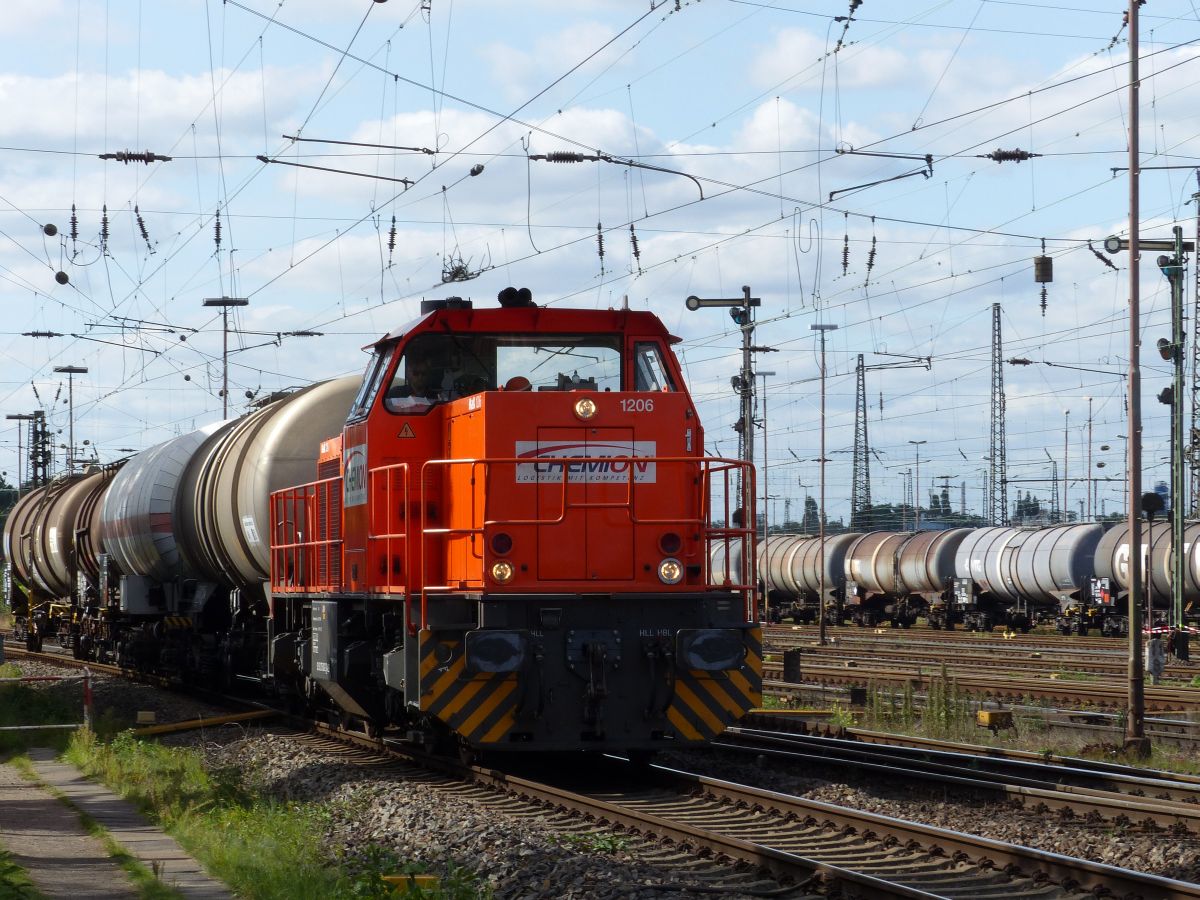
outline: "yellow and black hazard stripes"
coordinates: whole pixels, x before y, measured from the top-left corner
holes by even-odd
[[[515,725],[519,693],[518,674],[470,673],[466,671],[462,643],[458,638],[447,639],[424,629],[420,635],[420,710],[441,719],[454,731],[477,745],[503,742]]]
[[[711,740],[739,719],[750,709],[761,704],[762,684],[761,629],[752,627],[745,632],[746,655],[739,669],[711,672],[688,670],[677,673],[673,700],[667,711],[668,721],[684,741],[699,742]]]

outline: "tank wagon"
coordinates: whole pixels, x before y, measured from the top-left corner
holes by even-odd
[[[810,622],[816,620],[819,604],[825,603],[828,621],[841,621],[847,581],[845,565],[847,552],[860,536],[857,532],[827,536],[823,545],[817,537],[800,535],[774,535],[758,547],[758,571],[773,619],[790,616],[797,621]]]
[[[671,346],[676,341],[650,312],[538,308],[527,291],[502,291],[499,308],[479,309],[459,298],[422,303],[421,317],[372,343],[365,376],[312,385],[250,414],[172,439],[113,467],[56,483],[22,497],[4,531],[10,590],[22,637],[32,644],[53,635],[77,654],[206,683],[254,683],[328,711],[342,722],[462,749],[649,751],[708,742],[761,699],[761,630],[756,620],[753,537],[733,516],[740,490],[753,497],[753,470],[742,463],[704,457],[703,431]],[[715,552],[734,565],[709,566]]]
[[[1061,610],[1087,604],[1092,596],[1097,547],[1105,528],[1098,524],[1076,524],[1037,529],[997,527],[974,530],[960,546],[956,561],[955,604],[964,624],[972,630],[990,631],[996,624],[1016,630],[1027,631],[1043,616],[1054,616]]]
[[[1127,524],[1121,523],[1104,533],[1097,545],[1094,576],[1091,580],[1091,602],[1079,604],[1064,611],[1058,622],[1061,632],[1086,634],[1092,628],[1099,628],[1105,636],[1115,636],[1127,633],[1127,600],[1129,588],[1130,545]],[[1157,624],[1164,622],[1171,597],[1171,570],[1173,563],[1172,537],[1169,525],[1161,524],[1152,528],[1142,526],[1142,572],[1149,575],[1147,596]],[[1184,581],[1183,604],[1185,617],[1193,617],[1200,598],[1200,523],[1185,523],[1184,540]]]
[[[812,621],[818,600],[816,561],[824,559],[828,622],[851,620],[866,627],[886,622],[904,628],[923,614],[934,628],[952,628],[960,624],[972,630],[990,630],[997,625],[1027,632],[1040,619],[1055,619],[1061,628],[1087,631],[1088,622],[1109,621],[1107,634],[1121,626],[1118,600],[1126,588],[1128,542],[1120,544],[1120,528],[1106,532],[1100,524],[1071,524],[1039,529],[1001,527],[915,532],[876,532],[827,536],[824,555],[817,537],[772,535],[766,554],[759,548],[759,569],[765,590],[778,615],[791,615],[798,621]],[[1169,583],[1169,531],[1155,535],[1155,582],[1164,602]],[[1200,557],[1193,541],[1189,545],[1189,590],[1200,600]]]

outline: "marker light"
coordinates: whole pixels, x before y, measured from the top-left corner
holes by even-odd
[[[491,538],[491,548],[494,553],[501,556],[506,555],[511,551],[513,544],[512,536],[504,532],[498,532]]]
[[[598,410],[596,403],[589,398],[582,398],[575,403],[574,412],[577,418],[585,421],[593,418],[596,414]]]
[[[666,558],[659,563],[658,570],[658,576],[663,583],[669,585],[677,584],[683,579],[684,570],[682,564],[676,558]]]
[[[500,584],[506,584],[513,579],[515,572],[513,565],[507,561],[502,560],[493,564],[491,571],[491,575],[494,581]]]

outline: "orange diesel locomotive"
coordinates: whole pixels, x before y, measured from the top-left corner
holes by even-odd
[[[477,309],[461,298],[424,302],[421,317],[378,341],[342,433],[322,443],[316,481],[272,493],[267,671],[278,685],[328,695],[347,719],[400,727],[429,742],[452,738],[473,749],[645,751],[705,743],[761,701],[761,632],[755,617],[752,534],[733,513],[740,495],[753,496],[751,467],[703,455],[703,432],[670,345],[676,341],[651,312],[538,308],[526,289],[501,291],[499,308]],[[717,545],[735,564],[732,573],[709,571],[710,553]]]

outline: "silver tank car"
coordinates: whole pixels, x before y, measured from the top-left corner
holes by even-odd
[[[175,502],[186,467],[194,452],[207,437],[229,423],[217,423],[159,444],[137,455],[127,463],[114,479],[102,506],[101,519],[106,536],[105,548],[122,572],[163,582],[191,574],[181,558],[176,523]]]
[[[1121,524],[1107,531],[1099,542],[1096,551],[1095,574],[1099,577],[1107,577],[1122,591],[1129,590],[1129,565],[1130,553],[1127,524]],[[1168,523],[1162,522],[1153,526],[1153,546],[1150,553],[1151,583],[1151,597],[1155,606],[1166,607],[1170,596],[1172,553],[1171,527]],[[1186,555],[1184,567],[1184,604],[1193,603],[1200,599],[1200,523],[1190,523],[1185,526],[1184,545]],[[1149,544],[1149,530],[1144,522],[1141,529],[1142,559],[1146,560],[1146,548]],[[1144,578],[1145,568],[1144,564],[1142,568]]]
[[[1015,551],[1025,540],[1031,532],[1011,527],[991,527],[974,531],[961,544],[956,555],[956,573],[959,578],[971,579],[981,591],[1010,602],[1018,600],[1016,580],[1011,573]]]
[[[1031,599],[1061,602],[1078,598],[1087,587],[1086,583],[1093,572],[1097,548],[1104,533],[1104,525],[1094,524],[1069,524],[1036,530],[1027,537],[1016,557],[1015,580],[1021,594]]]
[[[861,536],[850,548],[846,560],[846,578],[864,593],[897,596],[912,594],[941,594],[955,574],[956,550],[972,529],[961,528],[941,531],[901,532],[871,532]]]
[[[826,600],[840,595],[845,583],[845,562],[847,551],[861,535],[857,533],[845,533],[825,537],[823,552],[820,540],[816,536],[798,535],[771,535],[764,552],[763,544],[759,544],[759,573],[766,589],[799,598],[816,599],[824,588]]]

